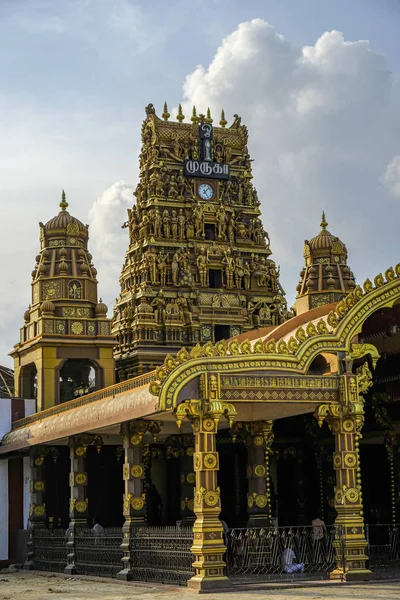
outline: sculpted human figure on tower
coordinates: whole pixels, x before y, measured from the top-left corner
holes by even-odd
[[[237,115],[229,128],[223,111],[219,124],[215,125],[209,109],[199,115],[194,107],[188,122],[179,108],[176,121],[172,121],[166,105],[161,118],[157,116],[154,106],[149,104],[142,127],[142,146],[140,158],[140,180],[135,191],[136,204],[128,212],[128,220],[124,225],[129,231],[129,246],[121,277],[121,292],[116,304],[113,322],[113,332],[117,340],[115,352],[120,377],[129,377],[153,368],[180,348],[236,336],[253,328],[278,324],[286,318],[287,309],[275,264],[270,258],[269,241],[260,217],[259,202],[252,180],[251,163],[248,151],[248,131]],[[129,321],[125,310],[127,306],[137,307]]]

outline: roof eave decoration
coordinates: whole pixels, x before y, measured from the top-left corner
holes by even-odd
[[[380,273],[374,279],[373,283],[367,278],[362,287],[358,286],[336,305],[335,310],[330,312],[325,320],[321,318],[317,323],[311,322],[304,327],[299,327],[288,341],[270,339],[266,341],[259,339],[253,344],[247,339],[240,343],[235,339],[227,341],[223,340],[214,345],[210,341],[201,347],[198,343],[189,353],[184,347],[174,356],[168,355],[162,366],[157,368],[149,386],[150,393],[159,397],[159,406],[161,410],[171,410],[176,407],[178,394],[182,387],[203,372],[212,370],[226,372],[226,356],[230,357],[229,366],[231,370],[259,371],[265,369],[284,372],[306,373],[315,357],[322,352],[345,352],[354,359],[370,355],[374,366],[379,358],[378,350],[371,344],[353,344],[354,336],[361,332],[363,323],[372,313],[385,307],[390,307],[400,299],[400,262],[396,267],[387,269],[384,276]]]

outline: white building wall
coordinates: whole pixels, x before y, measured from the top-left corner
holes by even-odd
[[[11,430],[11,398],[0,398],[0,440],[5,434]]]
[[[9,500],[8,493],[8,459],[2,460],[0,460],[0,560],[8,560],[8,528],[9,524],[8,505]]]

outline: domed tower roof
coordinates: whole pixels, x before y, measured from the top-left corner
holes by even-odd
[[[354,289],[355,283],[353,274],[347,263],[347,248],[341,240],[327,230],[328,224],[323,211],[321,223],[321,231],[313,238],[305,241],[303,254],[305,259],[305,266],[300,274],[300,281],[297,287],[298,294],[296,300],[296,312],[300,314],[318,306],[339,301],[345,295]]]
[[[317,236],[313,237],[310,241],[305,240],[305,253],[308,252],[307,246],[308,244],[309,252],[315,256],[330,256],[331,253],[340,254],[347,256],[347,250],[345,244],[337,237],[330,233],[327,229],[328,224],[326,221],[325,214],[323,211],[321,223],[320,222],[321,230]]]
[[[62,192],[62,199],[59,206],[60,206],[61,210],[58,215],[49,220],[45,225],[42,225],[44,235],[48,238],[55,236],[56,237],[62,235],[72,237],[76,236],[80,238],[84,238],[87,242],[88,234],[88,226],[85,225],[79,220],[73,216],[66,210],[68,206],[64,190]]]

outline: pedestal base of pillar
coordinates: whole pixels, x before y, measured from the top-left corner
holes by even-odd
[[[350,570],[345,573],[345,580],[348,581],[367,581],[375,578],[375,576],[373,572],[368,569],[359,569],[355,570]]]
[[[132,572],[128,569],[122,569],[121,571],[117,573],[116,578],[117,580],[126,581],[131,581],[133,580],[133,576]]]
[[[349,570],[345,572],[342,568],[337,568],[332,571],[329,575],[329,580],[353,581],[357,581],[370,580],[375,578],[375,574],[368,569],[359,569]]]
[[[69,575],[73,575],[77,573],[76,566],[75,564],[69,564],[71,565],[67,565],[64,570],[64,574]]]
[[[247,528],[252,528],[250,527],[257,528],[261,527],[265,528],[272,527],[272,520],[268,517],[260,516],[260,517],[253,515],[255,516],[249,516],[249,518],[247,522]]]
[[[213,577],[203,577],[196,577],[196,576],[188,580],[187,584],[188,588],[199,593],[206,591],[221,589],[226,589],[231,587],[232,583],[230,579],[226,576],[211,578]]]

